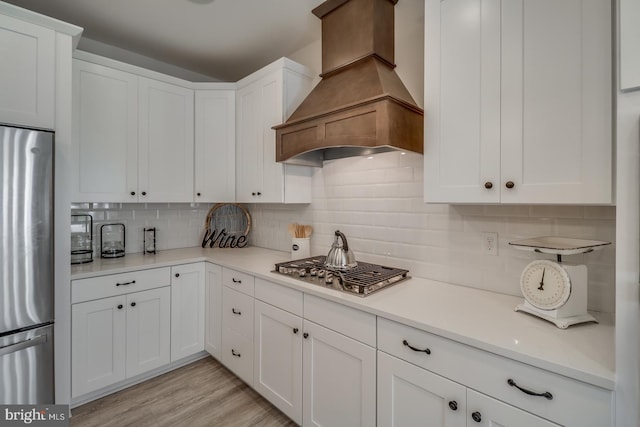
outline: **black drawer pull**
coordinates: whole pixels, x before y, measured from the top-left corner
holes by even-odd
[[[305,332],[306,333],[303,333],[304,340],[305,338],[306,340],[309,336],[309,334]]]
[[[293,333],[296,334],[298,333],[299,329],[297,328],[293,328]]]
[[[120,303],[117,307],[117,309],[121,310],[123,307],[122,303],[121,305]]]
[[[238,310],[237,312],[234,307],[233,309],[232,307],[232,313],[237,315],[241,315],[241,311]]]
[[[544,397],[549,400],[553,400],[553,395],[549,392],[545,392],[539,393],[523,388],[517,385],[514,380],[508,378],[507,382],[510,386],[515,387],[527,395]]]
[[[131,302],[130,306],[131,304],[131,307],[135,307],[136,306],[136,302]]]
[[[419,352],[423,352],[430,356],[431,352],[429,348],[423,349],[419,349],[410,345],[407,340],[403,340],[403,345],[409,348],[414,351]]]
[[[231,351],[233,356],[240,358],[241,356],[242,355],[238,352],[237,354],[233,348]]]
[[[243,282],[239,279],[232,278],[232,282],[235,283],[240,284]]]
[[[457,402],[455,401],[450,401],[448,404],[451,410],[456,411],[458,409]]]
[[[116,286],[123,286],[133,284],[137,283],[136,282],[135,280],[131,281],[122,283],[116,283]]]
[[[477,411],[471,414],[471,417],[475,422],[480,423],[482,420],[481,413]]]

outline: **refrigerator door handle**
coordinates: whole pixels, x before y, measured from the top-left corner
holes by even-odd
[[[36,346],[46,342],[47,340],[47,335],[39,335],[32,338],[13,344],[8,345],[6,346],[0,347],[0,356],[2,356],[22,350],[28,348]]]

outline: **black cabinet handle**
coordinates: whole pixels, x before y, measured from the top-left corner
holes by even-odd
[[[257,192],[257,195],[260,196],[261,194],[261,192]]]
[[[202,195],[201,194],[199,191],[197,194],[198,197]]]
[[[136,302],[132,302],[130,305],[133,307],[137,306],[136,305]]]
[[[135,194],[135,191],[131,191],[130,194],[131,196],[135,196],[136,192]]]
[[[293,328],[293,333],[296,334],[298,333],[299,329],[297,328]]]
[[[424,349],[420,349],[412,346],[409,344],[407,340],[403,340],[403,345],[409,348],[414,351],[419,352],[423,352],[429,355],[431,354],[431,350],[428,348]]]
[[[141,194],[144,196],[148,195],[147,194],[144,190]]]
[[[241,311],[236,311],[235,308],[232,308],[232,313],[237,315],[241,315]]]
[[[181,275],[179,273],[175,273],[175,277],[177,278]]]
[[[303,332],[303,338],[306,339],[309,337],[309,334],[305,332],[304,334]]]
[[[484,187],[487,189],[491,189],[493,186],[492,182],[488,181],[486,183],[485,181]]]
[[[254,192],[250,193],[253,195],[251,196],[256,196],[256,193]]]
[[[120,303],[117,307],[117,309],[121,310],[123,307],[122,303],[121,305]]]
[[[239,279],[237,280],[234,278],[232,278],[232,282],[235,283],[240,284],[243,282]]]
[[[240,358],[241,356],[242,355],[238,352],[237,354],[233,348],[231,351],[233,356]]]
[[[507,181],[505,185],[506,187],[506,188],[510,189],[514,188],[515,184],[513,181]]]
[[[458,409],[457,402],[455,401],[450,401],[448,404],[451,410],[456,411]]]
[[[133,284],[137,283],[136,282],[135,280],[131,281],[122,283],[116,283],[116,286],[123,286]]]
[[[553,395],[549,392],[545,392],[539,393],[523,388],[517,385],[515,381],[511,379],[508,379],[507,382],[510,386],[514,387],[526,394],[528,395],[535,396],[545,397],[546,399],[551,400],[553,399]]]
[[[475,422],[480,423],[482,420],[481,413],[477,411],[471,414],[471,417]]]

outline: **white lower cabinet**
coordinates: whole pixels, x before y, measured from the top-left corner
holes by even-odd
[[[204,350],[205,346],[204,340],[205,336],[205,267],[203,262],[181,265],[171,267],[171,362],[180,359]]]
[[[407,427],[427,425],[433,427],[464,427],[466,423],[466,387],[385,353],[378,351],[378,425],[392,427]]]
[[[222,311],[222,267],[209,263],[205,263],[205,336],[205,349],[209,354],[219,360],[221,356]]]
[[[253,327],[254,303],[253,296],[242,293],[223,285],[222,295],[222,352],[221,361],[236,375],[249,385],[253,385]]]
[[[164,287],[147,291],[127,295],[126,356],[126,377],[132,377],[170,363],[170,310],[171,304],[169,288]]]
[[[308,426],[376,426],[376,350],[370,346],[309,321],[304,320],[303,367],[303,425]]]
[[[254,388],[285,414],[298,424],[302,424],[302,340],[302,318],[256,299],[255,304],[255,327],[254,384]]]
[[[117,296],[72,305],[72,396],[76,397],[101,388],[125,379],[126,335],[126,316],[124,308],[126,303],[126,296]]]
[[[557,427],[560,425],[548,421],[529,413],[467,388],[467,402],[468,426],[488,426],[492,427],[496,426],[507,427]]]
[[[407,427],[428,425],[432,427],[498,426],[505,427],[552,427],[558,425],[512,406],[475,391],[441,376],[379,351],[378,356],[378,425],[393,427]]]
[[[168,286],[154,289],[79,303],[72,306],[72,398],[80,396],[169,363],[170,359],[170,291]]]

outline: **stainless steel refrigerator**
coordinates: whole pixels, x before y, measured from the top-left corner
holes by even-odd
[[[54,134],[50,132],[0,125],[0,282],[0,404],[54,404],[53,335],[54,307],[53,214],[53,155]]]

